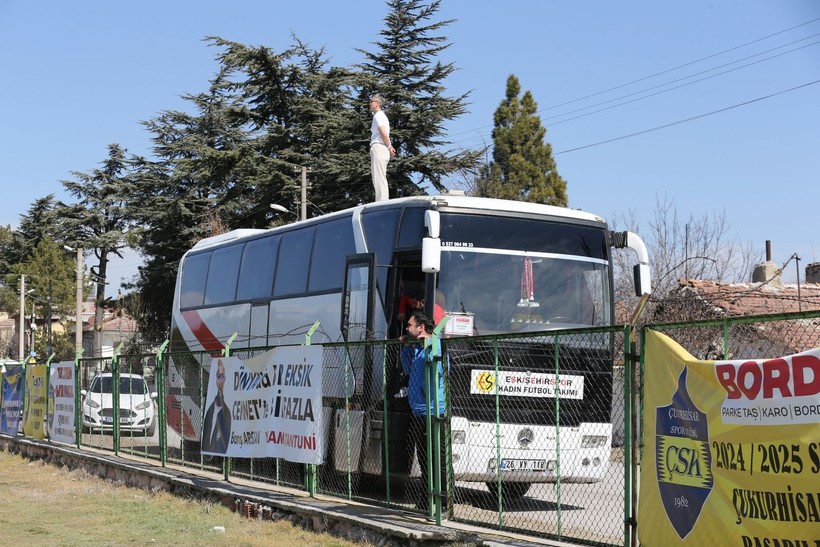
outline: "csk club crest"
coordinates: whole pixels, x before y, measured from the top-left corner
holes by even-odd
[[[692,530],[714,485],[714,480],[711,470],[711,457],[707,416],[697,408],[691,399],[687,389],[687,367],[679,375],[677,390],[673,396],[671,405],[656,408],[656,468],[661,500],[671,524],[681,539],[685,538]]]

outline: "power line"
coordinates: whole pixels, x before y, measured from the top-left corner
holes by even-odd
[[[820,17],[811,20],[777,32],[768,35],[763,37],[707,56],[666,70],[634,80],[630,82],[618,85],[611,88],[590,94],[586,96],[542,109],[538,113],[577,102],[625,87],[681,69],[725,54],[754,44],[784,33],[788,32],[815,22],[820,21]]]
[[[820,21],[820,17],[799,24],[762,37],[680,65],[646,76],[574,99],[537,110],[537,114],[572,104],[660,76],[749,46],[814,23]],[[581,111],[637,94],[644,93],[648,91],[702,74],[776,50],[816,36],[815,34],[804,38],[711,69],[649,88],[644,90],[568,112],[551,116],[554,118]],[[490,123],[479,127],[451,134],[450,138],[469,133],[478,132],[478,135],[464,139],[451,141],[451,144],[461,144],[478,139],[486,140],[486,135],[480,131],[493,127]],[[768,60],[772,58],[817,44],[817,42],[813,43],[762,60]],[[719,76],[757,63],[748,64],[713,76]],[[582,117],[578,116],[567,120],[561,120],[550,125],[554,125]],[[642,98],[647,98],[663,92],[659,92]],[[606,110],[602,109],[583,116]],[[707,79],[703,78],[688,85]],[[622,104],[628,104],[636,100],[632,100]],[[609,108],[615,108],[621,104]]]
[[[552,122],[548,125],[555,125],[612,109],[644,99],[652,97],[701,82],[739,70],[819,44],[820,40],[805,45],[739,66],[714,74],[639,97],[604,108],[569,118]],[[572,114],[641,94],[693,78],[747,60],[820,35],[818,32],[817,34],[759,53],[687,76],[605,101],[550,117],[544,120],[549,120]]]
[[[699,115],[644,130],[578,147],[556,152],[552,155],[564,154],[622,140],[663,129],[710,116],[754,103],[806,87],[820,83],[820,79],[764,96]]]

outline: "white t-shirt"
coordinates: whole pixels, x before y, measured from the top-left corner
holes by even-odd
[[[386,146],[386,144],[383,140],[379,131],[379,127],[384,127],[388,136],[390,132],[390,126],[389,121],[384,111],[380,110],[374,113],[371,125],[371,139],[370,144],[376,143],[380,143]]]

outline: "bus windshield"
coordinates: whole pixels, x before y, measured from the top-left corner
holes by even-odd
[[[553,329],[609,325],[611,321],[611,306],[609,260],[606,231],[601,227],[544,220],[476,215],[442,214],[442,245],[441,270],[438,278],[437,303],[455,318],[460,314],[473,324],[473,335],[496,334]]]
[[[493,253],[456,251],[442,253],[442,264],[437,297],[449,314],[472,314],[474,333],[478,335],[604,325],[609,325],[610,319],[608,269],[606,264],[562,258],[532,257]]]

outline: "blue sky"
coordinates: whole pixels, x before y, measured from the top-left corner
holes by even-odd
[[[804,264],[820,260],[816,210],[820,204],[820,3],[814,0],[674,1],[534,1],[444,0],[439,17],[457,20],[443,31],[452,44],[441,58],[455,62],[459,70],[446,82],[451,95],[469,92],[470,112],[448,126],[455,146],[474,147],[491,141],[492,114],[504,96],[507,75],[515,74],[537,102],[561,175],[567,180],[570,205],[610,219],[634,211],[644,231],[654,214],[657,195],[674,202],[681,217],[725,211],[735,237],[764,250],[764,240],[772,240],[774,262],[780,264],[797,252]],[[0,207],[0,223],[15,226],[34,200],[52,193],[65,200],[60,181],[93,169],[106,157],[108,143],[119,143],[133,153],[149,154],[150,136],[139,123],[165,110],[186,109],[182,94],[204,91],[217,68],[216,51],[201,40],[210,35],[281,51],[291,43],[291,32],[315,47],[325,46],[333,65],[348,66],[362,60],[354,48],[373,49],[388,8],[383,0],[278,2],[248,1],[33,2],[21,0],[0,0],[0,63],[5,77],[0,99],[0,177],[4,194]],[[132,255],[111,265],[113,278],[134,274],[139,258]]]

